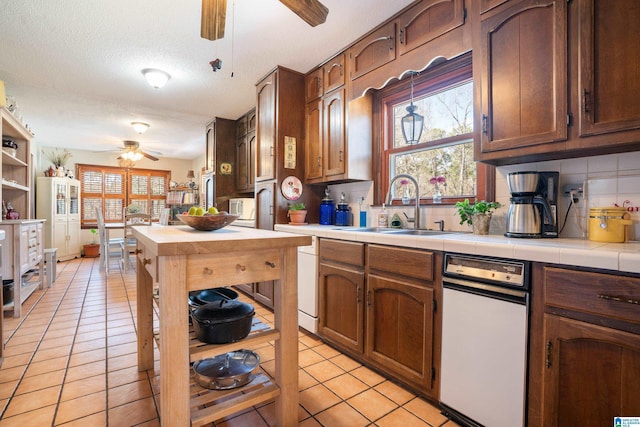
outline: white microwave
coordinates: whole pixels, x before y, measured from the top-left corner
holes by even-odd
[[[229,208],[230,214],[239,215],[239,219],[251,220],[255,220],[255,199],[251,198],[233,198],[229,200]]]

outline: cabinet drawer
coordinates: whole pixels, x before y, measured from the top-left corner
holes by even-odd
[[[280,252],[276,250],[264,250],[262,251],[253,251],[247,254],[240,254],[236,253],[209,255],[193,255],[188,257],[187,264],[187,287],[190,291],[209,287],[224,286],[257,282],[261,282],[280,279],[281,264],[280,259]]]
[[[584,272],[548,267],[545,271],[545,304],[587,313],[605,316],[611,318],[640,324],[640,311],[639,307],[640,295],[640,278],[636,278],[591,272]]]
[[[368,251],[368,264],[370,269],[416,278],[418,279],[432,281],[434,277],[434,254],[431,252],[377,245],[370,244]]]
[[[365,257],[364,254],[365,253],[364,249],[365,245],[362,243],[325,239],[320,239],[320,261],[333,261],[344,264],[348,264],[358,266],[364,266]]]
[[[157,258],[149,253],[144,246],[138,244],[136,250],[137,258],[142,264],[151,277],[153,282],[157,282],[158,275],[157,272],[158,266],[157,262]]]

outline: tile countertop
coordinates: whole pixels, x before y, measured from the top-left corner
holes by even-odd
[[[275,229],[280,231],[362,242],[471,254],[567,265],[613,270],[640,274],[640,242],[622,243],[605,243],[579,239],[560,238],[552,239],[526,239],[508,238],[501,235],[476,235],[469,233],[455,233],[425,236],[403,235],[357,231],[357,227],[337,227],[333,225],[311,225],[297,226],[278,224]]]

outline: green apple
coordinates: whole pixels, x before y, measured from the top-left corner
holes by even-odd
[[[200,207],[199,206],[196,210],[196,211],[195,215],[200,216],[202,216],[203,215],[205,211],[204,208]]]
[[[208,208],[208,212],[213,215],[215,215],[219,213],[218,209],[215,207],[213,206]]]
[[[193,206],[189,208],[188,215],[196,215],[197,207],[195,206]]]

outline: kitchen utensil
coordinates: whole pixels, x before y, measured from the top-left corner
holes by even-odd
[[[206,304],[193,310],[191,314],[194,331],[198,340],[211,344],[219,344],[239,341],[247,336],[251,329],[252,319],[255,312],[253,306],[247,303],[236,300],[230,300],[222,299],[217,301]]]
[[[629,218],[630,216],[625,207],[611,207],[594,207],[589,210],[589,231],[588,236],[589,240],[593,241],[615,243],[621,243],[627,241],[626,226],[633,224]]]
[[[512,195],[531,194],[535,193],[538,185],[539,173],[531,171],[519,172],[509,173],[507,176],[507,181],[509,190]]]
[[[252,373],[258,367],[260,360],[258,354],[252,351],[244,349],[197,361],[193,365],[193,369],[197,383],[201,386],[208,389],[225,390],[239,387],[248,384],[252,379]]]
[[[224,299],[227,300],[233,300],[238,298],[238,293],[230,288],[222,287],[214,288],[197,291],[191,291],[189,294],[189,305],[194,308],[197,308],[211,302],[213,302]]]
[[[185,224],[199,231],[211,231],[220,229],[230,224],[238,218],[238,215],[233,215],[223,211],[213,215],[204,215],[200,216],[196,215],[186,215],[180,214],[175,216]]]

